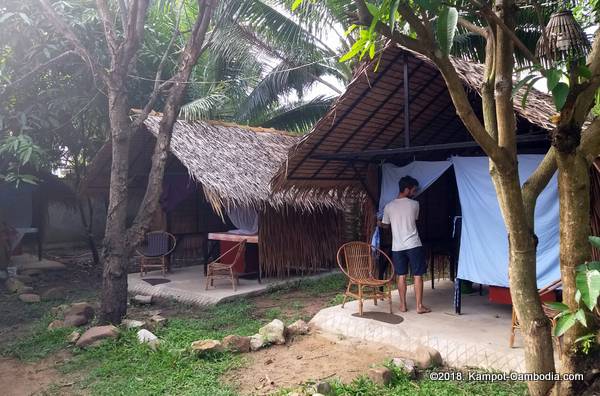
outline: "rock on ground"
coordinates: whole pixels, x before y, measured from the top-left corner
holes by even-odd
[[[123,319],[122,321],[122,325],[126,327],[128,329],[133,329],[140,328],[144,327],[146,323],[143,321],[136,320],[132,319]]]
[[[37,303],[41,301],[40,296],[36,294],[30,293],[19,294],[19,299],[24,302],[29,303]]]
[[[414,378],[416,375],[416,365],[414,361],[411,359],[398,357],[392,359],[392,363],[397,367],[408,373],[411,378]]]
[[[64,317],[64,323],[65,327],[77,327],[82,326],[88,323],[89,321],[87,317],[83,315],[69,315]]]
[[[224,348],[229,351],[233,352],[242,353],[250,352],[251,348],[251,342],[250,337],[241,336],[235,335],[229,335],[223,338],[222,344]]]
[[[223,346],[221,342],[217,340],[212,340],[208,339],[206,340],[202,340],[194,341],[191,345],[192,351],[197,352],[195,353],[201,354],[209,352],[223,352]]]
[[[317,382],[316,389],[317,393],[320,394],[327,395],[331,393],[332,392],[332,388],[330,384],[327,382],[323,381],[318,383]]]
[[[23,282],[13,277],[9,277],[5,282],[5,286],[9,292],[14,293],[21,293],[25,291],[27,287]]]
[[[119,333],[119,329],[114,326],[110,325],[104,326],[96,326],[89,329],[81,335],[76,344],[76,346],[82,348],[94,345],[96,345],[97,341],[100,341],[107,338],[117,338]]]
[[[149,325],[154,329],[156,329],[167,324],[168,319],[164,317],[159,314],[158,314],[151,316],[149,319]]]
[[[64,287],[54,287],[49,289],[48,289],[44,292],[41,294],[41,298],[43,301],[60,300],[65,298],[66,296],[66,291]]]
[[[387,386],[391,382],[392,376],[392,371],[385,367],[379,367],[377,368],[372,368],[367,372],[367,376],[376,384]]]
[[[439,352],[434,348],[422,345],[419,345],[416,349],[414,353],[414,361],[420,369],[426,369],[431,367],[442,366],[443,362],[442,358]]]
[[[160,341],[156,335],[155,335],[151,332],[145,329],[142,329],[137,332],[137,337],[139,342],[142,343],[148,344],[149,346],[152,350],[156,350],[158,347],[160,343]]]
[[[82,302],[78,303],[73,303],[65,312],[65,317],[69,316],[84,315],[89,321],[95,316],[95,312],[94,307],[90,304],[86,302]]]
[[[287,325],[286,334],[289,336],[303,335],[308,334],[310,329],[308,324],[305,321],[301,320],[297,320],[297,321],[288,326]]]
[[[74,344],[78,341],[81,336],[80,332],[74,331],[72,333],[67,336],[67,342],[71,344]]]
[[[61,320],[53,320],[48,326],[47,330],[52,330],[66,327],[63,321]]]
[[[142,295],[136,295],[132,298],[132,302],[141,305],[145,305],[152,304],[153,297],[152,296]]]
[[[259,334],[256,334],[250,337],[250,345],[251,351],[256,351],[262,348],[267,345],[267,343],[263,336]]]
[[[285,327],[282,321],[278,319],[274,319],[273,321],[264,326],[259,329],[259,333],[267,342],[280,345],[285,343]]]

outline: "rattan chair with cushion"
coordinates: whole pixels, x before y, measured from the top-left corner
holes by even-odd
[[[516,312],[513,305],[512,312],[511,333],[509,342],[510,348],[513,348],[514,344],[516,330],[521,328],[517,317]],[[540,297],[544,298],[543,297],[552,293],[562,286],[562,280],[557,280],[542,288],[538,290]],[[553,329],[556,324],[556,317],[559,313],[559,311],[552,309],[542,302],[542,307],[546,316],[550,319]],[[558,344],[559,349],[561,347],[560,342]]]
[[[207,266],[206,285],[206,290],[208,290],[209,286],[214,286],[214,279],[230,279],[233,287],[233,290],[236,291],[236,287],[239,282],[238,274],[234,272],[233,268],[240,258],[244,256],[246,247],[246,239],[240,242],[224,253]],[[220,262],[224,257],[234,251],[236,251],[234,260],[229,264]]]
[[[340,247],[337,253],[337,261],[340,268],[348,278],[348,285],[344,297],[342,308],[343,308],[348,297],[352,297],[358,299],[359,303],[359,315],[363,316],[363,299],[373,299],[375,305],[377,305],[378,299],[389,301],[390,314],[392,311],[392,301],[391,294],[392,282],[394,278],[394,272],[392,263],[389,257],[381,250],[373,247],[369,243],[355,241],[346,243]],[[385,272],[384,279],[379,279],[376,273],[378,268],[376,260],[380,258],[385,259],[387,268]],[[356,293],[352,291],[353,285],[358,289]]]
[[[148,232],[140,245],[136,249],[137,253],[141,256],[140,265],[140,276],[147,274],[148,269],[157,268],[161,269],[163,276],[165,275],[168,269],[168,256],[172,253],[176,246],[176,237],[166,231],[154,231],[152,232]]]

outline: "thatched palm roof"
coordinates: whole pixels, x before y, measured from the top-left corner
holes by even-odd
[[[378,59],[365,64],[357,70],[354,78],[328,112],[315,126],[312,131],[290,149],[287,162],[281,167],[272,182],[275,190],[294,188],[306,191],[351,189],[362,190],[369,163],[375,163],[387,157],[382,152],[388,149],[404,148],[407,134],[411,147],[421,147],[451,143],[468,142],[473,140],[457,115],[443,78],[436,66],[426,57],[395,45],[390,45],[383,52],[378,65]],[[514,97],[518,134],[540,136],[554,127],[549,118],[555,111],[551,97],[534,89],[530,91],[525,108],[520,105],[525,91],[521,89]],[[453,62],[475,109],[481,119],[480,85],[483,79],[483,65],[455,58]],[[405,114],[405,91],[409,93],[409,112]],[[422,152],[419,158],[426,159],[433,158]],[[409,134],[405,133],[406,120],[409,125]],[[404,85],[405,72],[409,84]],[[446,152],[438,155],[449,155],[455,152]]]
[[[288,191],[271,194],[270,181],[281,164],[285,161],[289,149],[298,141],[299,137],[275,129],[255,128],[229,123],[210,121],[189,122],[179,119],[174,126],[170,148],[170,152],[187,170],[191,179],[200,184],[207,199],[216,210],[220,211],[222,206],[248,206],[258,208],[266,204],[275,207],[280,207],[288,203],[297,208],[308,209],[319,207],[337,207],[340,203],[335,201],[331,195],[303,195],[301,200],[292,199]],[[161,116],[149,116],[144,123],[145,127],[132,138],[130,158],[130,180],[149,171],[149,161],[155,140],[149,137],[158,134]],[[111,146],[108,142],[103,146],[90,167],[86,183],[88,190],[106,190],[108,186],[108,173],[110,168]],[[142,188],[146,183],[138,183]]]

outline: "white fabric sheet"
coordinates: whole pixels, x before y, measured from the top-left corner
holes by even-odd
[[[453,157],[451,160],[455,170],[463,218],[458,270],[458,278],[484,284],[508,287],[508,240],[507,233],[500,210],[495,191],[489,172],[489,162],[487,157]],[[559,212],[556,174],[538,198],[535,214],[535,232],[539,239],[537,251],[537,275],[538,287],[542,287],[560,278],[559,261]],[[538,165],[544,156],[538,155],[518,155],[521,184],[525,181]]]
[[[226,210],[229,218],[233,224],[238,229],[229,231],[229,232],[234,234],[249,235],[253,235],[258,233],[258,214],[256,210],[252,208],[244,207],[231,207]]]
[[[418,180],[419,186],[418,195],[424,191],[444,173],[452,164],[450,161],[415,161],[405,166],[399,167],[392,164],[383,164],[382,169],[382,175],[381,190],[378,215],[381,219],[385,205],[397,197],[399,193],[399,188],[398,183],[401,178],[408,175]]]

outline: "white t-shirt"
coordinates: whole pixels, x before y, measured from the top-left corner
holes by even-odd
[[[422,246],[418,233],[416,223],[419,213],[419,202],[408,198],[398,198],[385,205],[382,223],[387,224],[391,224],[392,236],[392,250],[397,251],[406,250]]]

